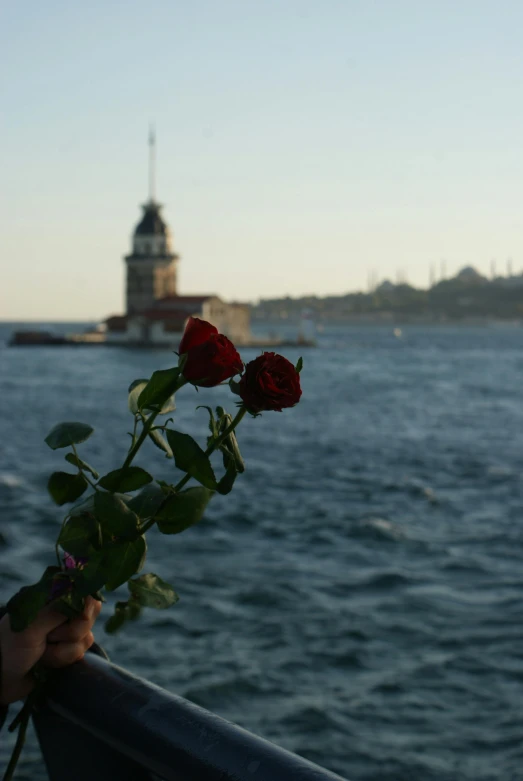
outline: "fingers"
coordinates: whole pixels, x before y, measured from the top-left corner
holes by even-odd
[[[75,642],[61,642],[56,645],[49,645],[42,657],[42,662],[48,666],[54,668],[59,668],[67,666],[81,660],[86,652],[94,642],[94,635],[89,631],[84,637]]]
[[[56,643],[60,642],[73,643],[80,641],[90,632],[93,622],[82,618],[72,620],[70,623],[63,624],[48,635],[47,640],[48,643]]]
[[[26,631],[30,632],[35,635],[46,635],[54,629],[67,621],[67,617],[49,607],[45,607],[39,612],[36,618],[28,628]]]
[[[101,602],[100,602],[89,597],[82,615],[59,627],[50,633],[47,638],[49,643],[65,642],[74,643],[79,641],[89,633],[93,626],[101,610]]]
[[[86,600],[83,616],[94,623],[94,622],[100,614],[102,607],[102,602],[90,596],[88,596]]]

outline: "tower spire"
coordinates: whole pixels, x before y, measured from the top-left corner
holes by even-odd
[[[154,126],[151,122],[149,132],[149,199],[151,202],[155,202],[156,178],[156,139]]]

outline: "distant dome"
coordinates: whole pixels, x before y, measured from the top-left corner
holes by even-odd
[[[460,280],[463,282],[473,283],[476,282],[485,282],[486,278],[481,275],[474,267],[470,266],[466,266],[460,270],[460,272],[456,275],[456,279]]]
[[[380,292],[389,292],[395,290],[395,285],[388,280],[386,279],[377,287],[377,291]]]
[[[135,236],[166,236],[168,233],[168,228],[160,213],[161,206],[154,201],[150,201],[143,206],[144,214],[140,222],[135,229]]]

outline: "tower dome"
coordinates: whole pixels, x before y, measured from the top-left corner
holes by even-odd
[[[138,256],[147,256],[151,255],[162,256],[167,256],[172,254],[172,247],[171,234],[169,229],[161,214],[161,205],[152,199],[143,205],[143,215],[140,221],[136,227],[133,236],[133,253]]]
[[[143,217],[136,227],[134,236],[155,236],[159,235],[166,236],[169,232],[161,214],[161,205],[151,200],[142,207],[144,212]]]

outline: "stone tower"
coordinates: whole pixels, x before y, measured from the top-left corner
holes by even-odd
[[[151,307],[156,300],[177,293],[177,267],[178,255],[173,252],[170,232],[161,215],[161,206],[155,201],[155,138],[152,131],[149,138],[150,156],[149,170],[150,186],[149,200],[143,207],[143,217],[135,229],[132,241],[132,252],[125,257],[127,268],[126,301],[126,314],[134,314],[145,311]]]

